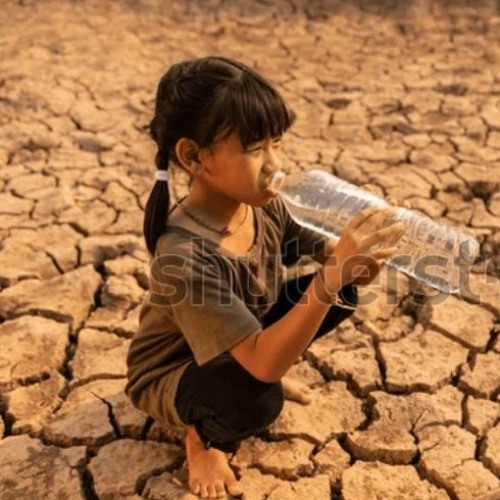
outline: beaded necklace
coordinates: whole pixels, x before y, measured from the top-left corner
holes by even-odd
[[[235,234],[243,225],[246,221],[248,214],[248,205],[245,205],[245,215],[241,223],[233,230],[229,230],[228,226],[223,227],[222,229],[218,229],[213,227],[194,214],[181,203],[185,200],[183,198],[177,205],[184,213],[194,221],[203,227],[211,231],[224,236],[229,236]]]

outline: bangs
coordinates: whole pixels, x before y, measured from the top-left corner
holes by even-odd
[[[208,135],[207,142],[211,143],[216,139],[224,139],[235,131],[238,135],[243,147],[268,138],[280,137],[287,131],[294,122],[295,114],[288,107],[277,91],[268,83],[256,74],[243,73],[240,78],[224,89],[216,96],[212,107],[213,113]]]

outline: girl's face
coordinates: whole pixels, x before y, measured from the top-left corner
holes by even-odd
[[[237,133],[232,133],[228,137],[213,144],[202,158],[203,169],[198,179],[216,196],[217,192],[226,197],[255,206],[263,206],[271,201],[275,194],[268,189],[271,174],[282,169],[283,163],[283,155],[281,141],[281,137],[268,138],[250,145],[244,148]]]

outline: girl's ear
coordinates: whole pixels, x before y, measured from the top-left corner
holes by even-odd
[[[180,164],[190,175],[194,175],[200,172],[202,165],[200,158],[200,149],[196,142],[190,139],[183,137],[177,141],[175,148],[175,154]]]

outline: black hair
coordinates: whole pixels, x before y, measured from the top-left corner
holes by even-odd
[[[154,116],[149,127],[151,136],[158,146],[155,161],[158,170],[168,170],[170,162],[180,165],[175,153],[175,147],[179,139],[184,137],[195,141],[200,148],[207,148],[216,140],[222,139],[236,131],[244,147],[270,137],[279,137],[293,124],[294,116],[276,89],[265,79],[255,71],[242,63],[225,57],[206,57],[179,62],[172,65],[162,77],[157,88]],[[146,205],[143,230],[148,251],[153,256],[158,239],[165,231],[169,208],[168,182],[156,181]]]

